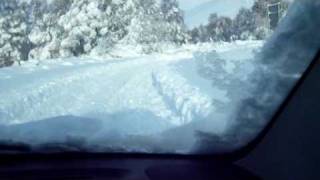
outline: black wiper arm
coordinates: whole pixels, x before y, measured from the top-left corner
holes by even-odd
[[[21,143],[7,142],[0,142],[0,153],[16,152],[20,153],[18,152],[31,152],[32,150],[31,146],[26,144]]]

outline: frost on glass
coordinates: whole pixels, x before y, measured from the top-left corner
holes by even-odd
[[[320,46],[320,34],[316,32],[320,26],[320,3],[315,0],[288,1],[284,0],[207,1],[169,0],[55,0],[48,1],[35,0],[0,0],[0,144],[11,145],[25,145],[35,152],[75,151],[96,152],[130,152],[196,154],[229,152],[245,146],[265,127],[279,106],[310,63]]]

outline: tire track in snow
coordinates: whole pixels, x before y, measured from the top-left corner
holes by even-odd
[[[200,120],[206,117],[211,113],[212,103],[212,99],[208,96],[200,92],[200,90],[195,87],[193,87],[181,76],[174,71],[169,69],[163,70],[162,68],[161,72],[155,73],[152,74],[153,85],[166,104],[168,108],[172,110],[172,112],[177,118],[174,123],[179,126],[187,124],[195,120]]]
[[[105,114],[120,111],[124,109],[146,109],[170,123],[172,123],[172,110],[167,107],[152,84],[152,71],[160,69],[168,63],[160,60],[151,60],[147,58],[140,59],[116,63],[111,63],[91,65],[87,68],[74,66],[74,70],[61,71],[57,74],[53,74],[49,72],[48,76],[45,75],[32,83],[24,82],[17,89],[13,88],[9,89],[5,92],[0,94],[0,123],[5,124],[18,124],[60,116],[72,115],[81,116],[90,116],[96,114]],[[19,77],[23,79],[23,76]]]
[[[126,82],[130,76],[127,72],[126,77],[122,77],[128,68],[135,68],[135,66],[140,66],[140,63],[132,62],[119,63],[113,64],[99,65],[83,69],[80,71],[64,72],[61,74],[49,78],[49,82],[36,82],[29,84],[24,88],[11,90],[0,95],[0,116],[1,122],[10,123],[8,124],[22,123],[51,117],[64,115],[78,112],[91,102],[90,100],[99,102],[100,97],[96,95],[110,94],[114,94],[120,86]],[[117,84],[114,80],[118,80]]]

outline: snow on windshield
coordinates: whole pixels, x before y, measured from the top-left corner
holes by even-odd
[[[265,127],[280,104],[311,61],[320,44],[318,35],[309,36],[320,23],[310,21],[319,14],[317,10],[320,4],[313,0],[298,1],[291,5],[291,1],[255,0],[252,6],[240,7],[234,17],[223,16],[216,12],[211,13],[206,23],[190,29],[185,23],[186,15],[176,0],[119,0],[115,1],[87,0],[48,1],[36,0],[23,1],[15,0],[1,0],[0,8],[0,143],[29,145],[34,151],[53,151],[58,149],[65,151],[114,152],[173,153],[187,154],[218,153],[236,150],[249,142]]]

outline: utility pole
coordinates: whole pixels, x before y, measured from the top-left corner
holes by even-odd
[[[268,4],[267,7],[268,14],[268,18],[269,24],[268,22],[269,29],[274,30],[277,26],[279,22],[282,17],[282,16],[283,11],[282,4],[279,0],[279,2],[273,3]]]

